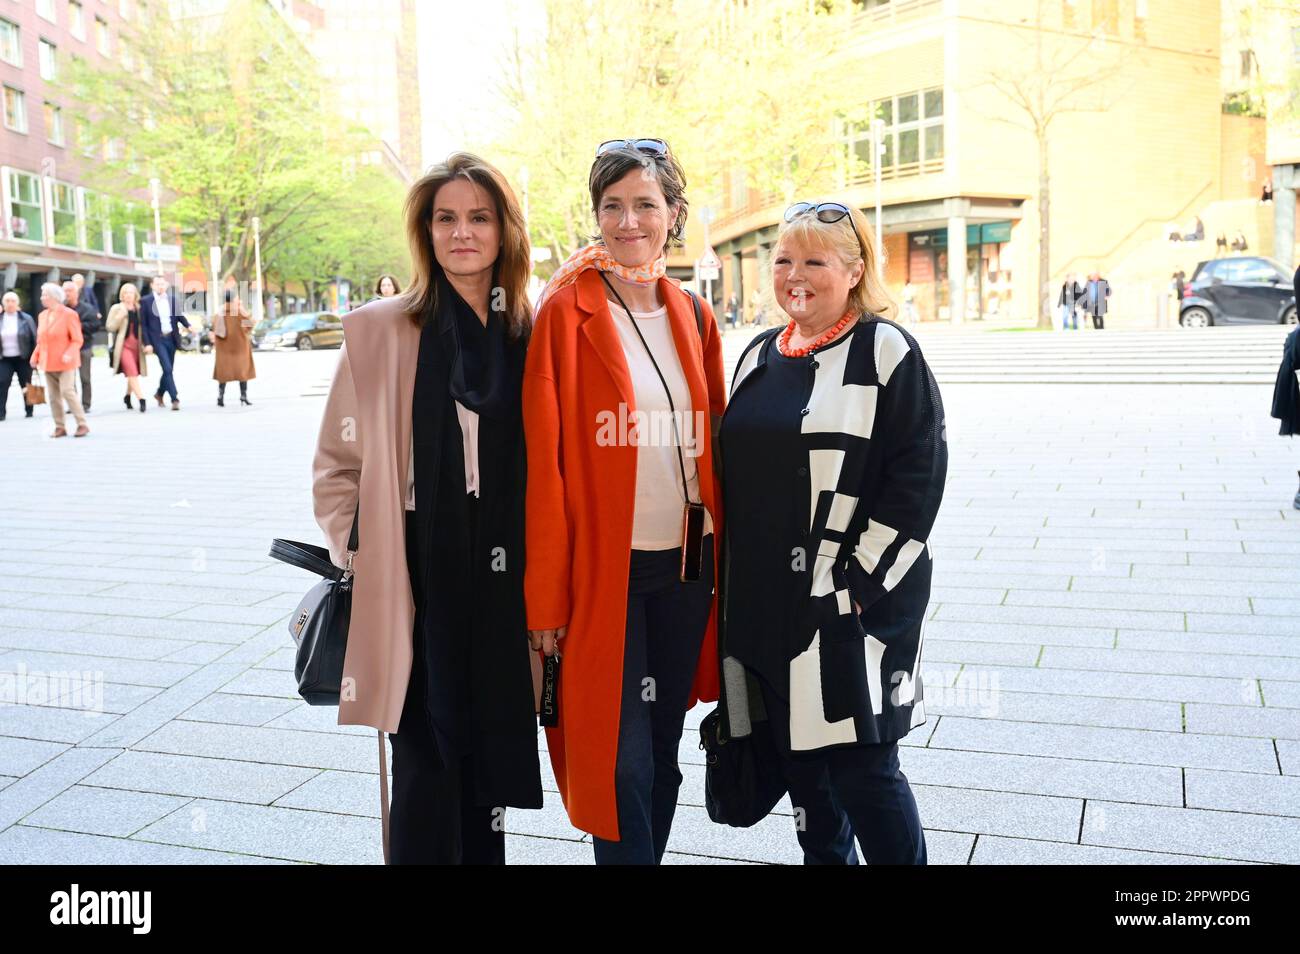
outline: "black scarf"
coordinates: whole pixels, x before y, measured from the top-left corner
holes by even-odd
[[[506,330],[504,320],[499,312],[490,309],[486,327],[473,309],[453,287],[443,272],[439,271],[436,316],[437,327],[450,347],[449,383],[451,396],[468,409],[484,416],[500,419],[517,413],[519,383],[509,371],[506,349]]]

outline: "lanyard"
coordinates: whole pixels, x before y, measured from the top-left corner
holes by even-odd
[[[612,293],[628,317],[636,333],[647,353],[664,389],[668,402],[673,425],[684,499],[688,504],[692,503],[689,493],[689,488],[684,465],[684,457],[681,447],[681,436],[677,429],[676,410],[670,390],[655,357],[631,312],[604,272],[600,272],[601,278]]]

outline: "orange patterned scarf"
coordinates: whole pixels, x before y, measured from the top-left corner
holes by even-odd
[[[539,313],[543,304],[552,294],[576,281],[581,272],[589,268],[595,268],[604,272],[610,272],[627,281],[642,284],[651,284],[666,274],[666,256],[662,255],[650,262],[640,266],[628,267],[618,263],[606,246],[600,243],[593,243],[577,250],[558,268],[539,296],[535,314]]]

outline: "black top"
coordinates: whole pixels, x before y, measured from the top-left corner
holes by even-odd
[[[801,433],[804,409],[811,398],[818,355],[843,346],[853,337],[850,332],[807,356],[791,358],[780,353],[774,334],[759,347],[766,348],[766,369],[733,395],[722,428],[724,497],[729,514],[762,515],[762,519],[739,519],[727,522],[730,579],[740,582],[763,580],[763,586],[744,586],[744,597],[727,602],[726,652],[757,671],[784,695],[789,660],[800,651],[798,618],[808,602],[813,554],[806,553],[811,516],[809,511],[811,495],[808,450]]]

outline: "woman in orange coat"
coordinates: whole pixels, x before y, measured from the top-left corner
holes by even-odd
[[[63,287],[54,283],[44,283],[41,289],[41,299],[44,309],[38,316],[37,344],[29,363],[43,372],[47,380],[49,392],[48,398],[55,425],[52,437],[67,437],[65,425],[65,406],[71,409],[78,426],[73,436],[82,437],[89,433],[82,404],[75,388],[76,371],[80,367],[83,338],[80,321],[77,313],[67,306]]]
[[[721,527],[720,494],[713,468],[709,415],[723,411],[724,395],[721,343],[711,308],[701,301],[698,322],[692,297],[665,276],[666,251],[683,233],[687,210],[682,170],[661,139],[602,143],[590,172],[589,188],[601,236],[562,264],[543,293],[525,369],[523,400],[527,455],[525,600],[532,647],[562,657],[557,725],[546,730],[554,772],[572,823],[592,833],[597,863],[658,863],[665,851],[681,780],[676,758],[686,711],[698,700],[717,699],[718,679],[713,572]]]

